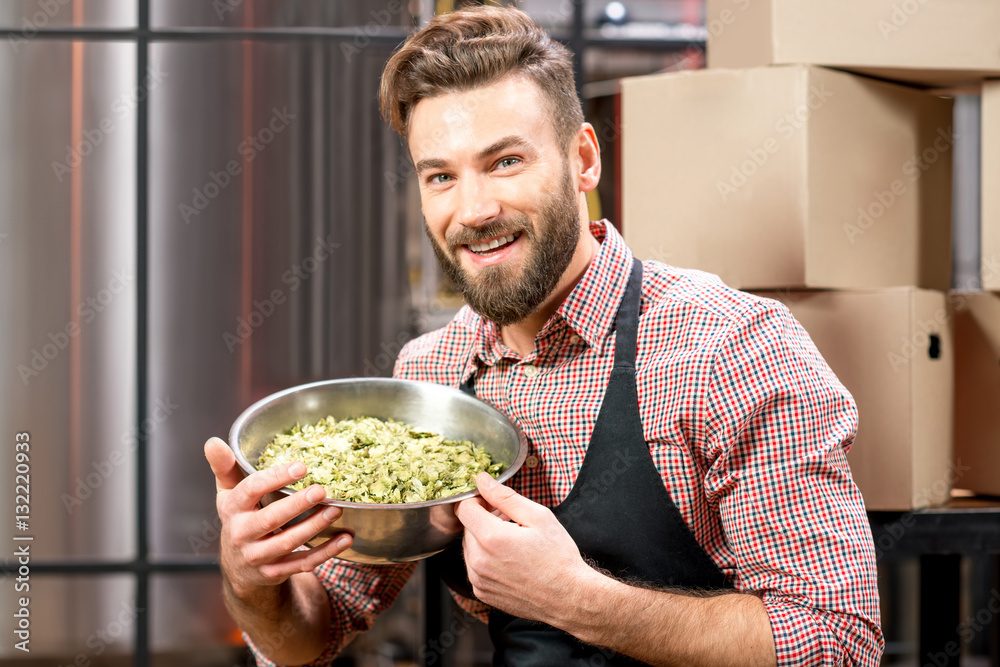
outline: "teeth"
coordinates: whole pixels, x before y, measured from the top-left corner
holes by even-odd
[[[483,253],[501,246],[506,245],[514,241],[516,235],[512,234],[500,239],[495,239],[488,242],[477,244],[469,244],[468,247],[474,252],[479,253]]]

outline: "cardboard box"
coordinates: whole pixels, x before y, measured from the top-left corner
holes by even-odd
[[[981,494],[1000,495],[1000,295],[983,292],[952,295],[956,355],[955,382],[955,468],[962,472],[956,482],[957,487],[969,489]]]
[[[981,136],[982,145],[981,164],[982,176],[981,199],[981,245],[982,287],[987,290],[1000,290],[1000,80],[984,83],[982,90],[982,107]]]
[[[768,0],[707,0],[706,20],[709,36],[708,67],[738,68],[778,64],[814,64],[845,69],[893,80],[931,86],[957,85],[1000,75],[1000,2],[994,0]]]
[[[810,336],[836,375],[852,394],[858,406],[859,422],[857,438],[847,457],[868,509],[900,511],[946,503],[955,474],[951,466],[953,415],[952,396],[954,361],[945,294],[912,288],[896,288],[887,290],[760,293],[785,303]]]
[[[733,70],[705,70],[629,78],[622,81],[623,133],[623,233],[637,256],[718,274],[727,284],[742,289],[802,288],[872,288],[907,285],[943,290],[950,288],[952,101],[909,88],[821,68],[792,66]]]

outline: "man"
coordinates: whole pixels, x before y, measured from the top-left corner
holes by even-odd
[[[856,431],[855,403],[783,305],[729,289],[708,274],[635,260],[610,223],[588,223],[585,194],[597,186],[601,165],[594,129],[583,120],[568,53],[516,9],[480,8],[439,17],[405,43],[385,67],[381,93],[383,113],[407,142],[419,184],[426,230],[442,265],[469,303],[450,324],[407,345],[397,363],[395,375],[462,387],[497,405],[521,425],[532,445],[528,462],[506,488],[484,474],[477,480],[482,498],[459,503],[465,557],[451,571],[462,607],[488,621],[499,665],[877,665],[882,648],[873,546],[860,494],[851,479],[845,455]],[[271,532],[324,497],[317,486],[258,510],[260,496],[305,475],[302,463],[259,472],[241,481],[226,443],[212,438],[205,450],[217,478],[225,599],[262,663],[326,663],[394,599],[416,565],[362,566],[330,559],[351,543],[349,535],[312,550],[294,550],[337,517],[335,508],[274,536]]]

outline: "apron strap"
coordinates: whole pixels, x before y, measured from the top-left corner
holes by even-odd
[[[631,275],[617,313],[615,326],[616,330],[615,354],[614,363],[615,367],[634,367],[636,358],[636,345],[634,344],[637,339],[642,282],[641,278],[643,268],[640,260],[633,258]]]

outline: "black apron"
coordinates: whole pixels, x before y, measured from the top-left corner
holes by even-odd
[[[635,363],[642,274],[642,263],[636,259],[617,315],[614,365],[587,451],[574,485],[567,497],[551,510],[573,538],[584,557],[621,580],[642,586],[708,589],[732,588],[730,583],[693,536],[672,499],[650,455],[640,420],[635,375]],[[546,667],[644,664],[612,651],[586,644],[567,633],[540,622],[517,618],[495,609],[489,613],[489,632],[494,644],[494,667]],[[460,548],[452,548],[436,556],[435,568],[453,591],[473,598]],[[474,395],[471,377],[461,388]]]

